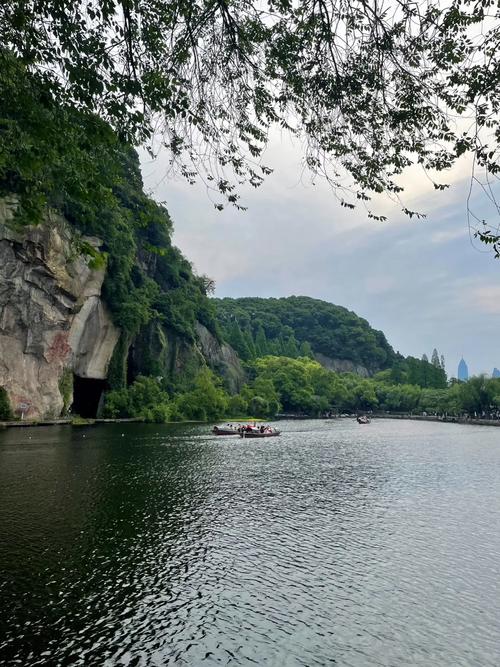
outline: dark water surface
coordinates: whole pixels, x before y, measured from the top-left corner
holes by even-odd
[[[500,429],[481,427],[381,420],[364,427],[344,420],[283,423],[283,437],[261,441],[206,436],[207,426],[106,425],[81,428],[57,427],[0,431],[0,665],[158,665],[395,666],[500,666]]]

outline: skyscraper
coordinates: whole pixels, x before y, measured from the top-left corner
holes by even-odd
[[[459,381],[467,381],[469,377],[468,368],[468,367],[465,361],[462,356],[462,358],[459,363],[457,376]]]

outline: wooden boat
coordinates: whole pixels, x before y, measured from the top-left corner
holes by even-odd
[[[276,430],[270,430],[261,432],[260,430],[256,430],[252,429],[250,432],[245,430],[240,433],[240,437],[245,439],[250,438],[262,438],[278,436],[280,435],[280,431]]]
[[[357,419],[358,424],[368,424],[370,423],[370,419],[365,415],[366,416],[358,416]]]
[[[214,426],[212,430],[213,435],[224,436],[234,436],[239,435],[239,433],[238,429],[231,427],[228,426],[224,427],[220,427]]]

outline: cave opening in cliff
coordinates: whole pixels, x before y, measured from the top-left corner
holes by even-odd
[[[73,396],[72,413],[86,418],[95,418],[98,413],[99,406],[103,392],[107,387],[106,381],[97,379],[84,378],[74,375],[73,388]]]

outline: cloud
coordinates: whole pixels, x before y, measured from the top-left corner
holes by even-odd
[[[460,227],[456,229],[443,230],[431,233],[430,238],[431,243],[436,244],[448,243],[449,242],[458,239],[462,239],[466,240],[469,235],[467,230]]]
[[[500,316],[500,285],[484,285],[480,284],[470,289],[466,295],[465,302],[473,309],[477,312],[490,315]]]

